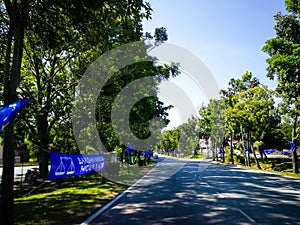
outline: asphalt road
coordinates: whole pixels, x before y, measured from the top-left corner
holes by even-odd
[[[252,170],[247,170],[228,165],[223,166],[207,161],[178,161],[171,159],[161,161],[160,165],[168,164],[168,166],[178,167],[178,163],[184,166],[179,171],[170,177],[163,177],[163,179],[158,179],[159,183],[152,183],[151,181],[162,174],[157,170],[153,170],[143,179],[131,188],[113,205],[107,210],[95,218],[88,224],[115,225],[133,224],[146,225],[177,224],[183,225],[202,224],[220,224],[224,225],[241,224],[270,224],[274,225],[287,224],[300,224],[300,181],[296,179],[268,173],[264,173]],[[170,168],[165,169],[167,172]]]
[[[38,168],[38,166],[24,166],[23,169],[20,165],[20,167],[15,167],[14,172],[14,181],[21,181],[21,178],[24,182],[25,176],[25,175],[28,169]],[[0,181],[1,183],[2,172],[3,168],[0,167]]]

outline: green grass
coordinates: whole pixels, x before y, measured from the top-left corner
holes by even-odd
[[[194,154],[190,155],[186,155],[181,158],[188,159],[203,159],[207,157],[205,154]],[[177,157],[180,158],[182,157]]]
[[[102,183],[101,175],[95,174],[86,176],[68,179],[67,181],[60,183],[51,183],[42,188],[37,192],[27,197],[21,197],[15,198],[15,224],[43,224],[47,225],[54,224],[62,224],[66,225],[73,224],[78,224],[82,222],[96,210],[119,193],[125,189],[125,187],[112,182],[107,181],[106,183]]]
[[[193,155],[189,158],[192,159],[202,159],[206,158],[206,155],[204,154],[195,154],[197,155]]]
[[[130,166],[126,164],[122,167],[120,169],[118,177],[115,177],[113,178],[115,182],[119,182],[121,184],[132,185],[145,175],[146,175],[148,171],[152,169],[155,165],[156,163],[154,162],[152,162],[146,166],[130,165]]]
[[[298,178],[300,178],[300,174],[297,174],[293,173],[292,164],[292,162],[282,162],[274,160],[273,161],[269,161],[267,164],[266,162],[264,163],[260,162],[260,165],[263,171],[265,171],[283,175],[290,176]],[[251,167],[242,166],[245,168],[258,169],[254,162],[253,164],[252,162]],[[300,169],[300,162],[298,162],[298,165]]]
[[[50,182],[46,184],[41,188],[28,197],[15,197],[15,225],[33,225],[37,224],[50,225],[54,224],[63,225],[80,224],[93,213],[119,193],[126,189],[126,185],[130,185],[134,183],[146,174],[155,164],[151,163],[150,165],[141,167],[135,165],[127,167],[128,166],[121,167],[118,177],[115,177],[114,182],[109,181],[103,182],[102,178],[98,173],[66,179],[60,182]]]

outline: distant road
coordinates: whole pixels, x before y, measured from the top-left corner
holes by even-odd
[[[149,179],[155,179],[159,175],[158,171],[153,170],[146,178],[129,190],[112,206],[102,214],[93,219],[89,224],[114,225],[132,224],[141,225],[159,225],[170,224],[189,225],[210,224],[231,225],[238,224],[242,225],[251,224],[269,225],[276,224],[300,224],[300,180],[295,178],[286,177],[279,175],[253,170],[248,170],[229,165],[220,165],[207,161],[190,161],[186,160],[184,167],[175,174],[167,179],[163,179],[160,183],[145,185]],[[165,160],[159,163],[163,164]]]
[[[15,167],[14,174],[14,180],[16,181],[20,181],[23,173],[23,178],[22,178],[24,182],[25,175],[28,169],[37,168],[38,168],[37,164],[36,166],[25,166],[22,168],[21,166],[17,167]],[[2,180],[2,172],[3,168],[1,166],[0,171],[0,180]]]

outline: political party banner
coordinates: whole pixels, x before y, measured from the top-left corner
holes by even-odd
[[[90,173],[95,171],[99,171],[104,169],[106,164],[104,156],[101,154],[94,155],[70,154],[62,154],[54,152],[51,152],[50,155],[51,164],[50,171],[48,179],[53,180],[67,177],[81,175]]]
[[[261,151],[267,154],[279,153],[285,155],[290,155],[290,152],[282,150],[272,149],[266,149],[268,150],[263,150]]]

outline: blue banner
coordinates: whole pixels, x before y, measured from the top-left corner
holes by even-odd
[[[273,149],[269,149],[267,150],[263,150],[261,151],[267,154],[272,154],[276,152],[284,155],[288,155],[289,157],[290,153],[290,152],[282,150]]]
[[[104,156],[102,154],[92,155],[85,155],[77,154],[79,155],[69,154],[62,154],[54,152],[51,152],[50,155],[51,162],[51,166],[49,175],[48,179],[53,180],[67,177],[81,175],[90,173],[94,171],[99,171],[104,169],[106,164]]]

